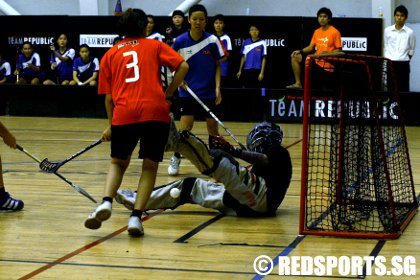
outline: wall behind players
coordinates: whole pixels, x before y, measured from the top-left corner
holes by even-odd
[[[3,58],[7,58],[11,62],[13,69],[17,49],[26,40],[30,40],[34,43],[36,51],[40,54],[44,70],[48,71],[50,54],[49,44],[62,32],[68,35],[69,45],[75,49],[78,56],[78,46],[82,43],[87,43],[91,48],[91,55],[101,58],[107,49],[111,47],[113,38],[117,35],[116,26],[117,17],[110,16],[3,16],[0,19],[0,26],[8,26],[2,33],[0,37],[0,48],[3,52]],[[233,48],[229,61],[229,79],[228,83],[230,87],[240,87],[235,75],[238,70],[240,57],[239,52],[242,40],[249,37],[248,31],[250,23],[257,23],[261,30],[260,37],[265,39],[268,46],[267,68],[265,78],[265,88],[283,88],[292,81],[292,72],[290,64],[290,53],[296,49],[300,49],[308,44],[315,28],[319,27],[315,17],[293,17],[229,16],[225,18],[227,34],[231,37]],[[343,38],[344,49],[349,52],[376,55],[381,55],[382,49],[382,20],[365,18],[334,18],[332,24],[340,30]],[[156,24],[157,30],[164,34],[164,28],[170,24],[170,17],[156,17]],[[207,30],[212,31],[213,21],[210,16]]]

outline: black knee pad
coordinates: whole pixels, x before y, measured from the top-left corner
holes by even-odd
[[[180,203],[181,204],[192,202],[190,200],[192,189],[195,183],[197,178],[193,177],[188,177],[183,180],[181,191],[179,204]]]
[[[182,138],[187,139],[190,137],[193,137],[203,144],[206,148],[208,151],[208,147],[206,143],[190,131],[186,130],[182,130],[184,131],[180,131],[180,134]]]

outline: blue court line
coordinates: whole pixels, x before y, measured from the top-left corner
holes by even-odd
[[[378,242],[372,251],[369,256],[373,256],[375,258],[377,257],[384,246],[386,242],[385,240],[379,240]],[[363,273],[362,275],[358,275],[357,279],[365,279],[366,277],[366,263],[363,268]],[[374,261],[372,261],[371,263],[372,265]]]
[[[306,236],[297,236],[291,244],[284,250],[273,259],[273,267],[278,266],[278,260],[280,256],[286,256],[290,254],[305,237]],[[312,227],[318,224],[333,210],[334,204],[333,204],[316,219],[311,225]],[[386,241],[379,241],[373,250],[370,256],[377,256],[384,245]],[[323,276],[323,278],[355,278],[362,279],[366,278],[366,264],[363,270],[363,274],[356,277],[345,277]],[[391,154],[403,143],[401,139],[395,146],[386,153],[386,158]],[[256,274],[252,279],[255,280],[264,279],[265,275]],[[266,268],[271,270],[271,263]],[[374,170],[371,168],[369,168],[369,174]],[[417,200],[420,201],[420,194]],[[381,163],[379,161],[377,164]]]
[[[331,204],[328,208],[328,209],[323,212],[319,217],[308,226],[308,228],[313,228],[322,222],[337,206],[337,204]]]
[[[356,187],[360,185],[365,179],[369,177],[369,175],[373,173],[373,171],[379,169],[380,166],[383,161],[382,159],[378,159],[373,166],[374,167],[369,167],[369,169],[362,174],[362,177],[356,182],[347,189],[343,194],[345,196],[346,196],[354,191]],[[385,155],[385,157],[389,157],[391,154],[395,152],[397,148],[403,144],[403,142],[401,138]]]
[[[274,267],[278,265],[278,260],[279,256],[286,256],[302,241],[305,236],[298,236],[289,246],[278,255],[276,257],[273,261]],[[363,274],[354,277],[338,276],[321,276],[311,275],[305,276],[300,274],[299,277],[319,277],[325,279],[329,278],[352,279],[366,279],[366,263],[363,269]],[[377,257],[384,246],[387,240],[379,240],[371,252],[369,256]],[[332,209],[332,204],[318,219],[311,224],[311,226],[315,226],[321,222],[328,214]],[[266,275],[260,275],[258,274],[254,276],[253,280],[263,279]],[[417,197],[417,203],[420,204],[420,193]],[[290,277],[295,277],[297,276],[290,275]],[[267,268],[271,268],[271,264]],[[300,240],[297,238],[301,238]]]
[[[316,226],[320,223],[336,208],[336,204],[331,204],[317,219],[310,224],[309,228],[312,228]],[[349,189],[344,192],[345,196],[354,191],[355,188],[366,178],[373,172],[373,168],[371,166],[365,173],[360,180],[349,187]],[[398,141],[396,145],[389,150],[386,154],[386,158],[390,155],[403,143],[401,139],[400,141]],[[375,168],[378,168],[381,161],[383,160],[378,160],[375,165]]]
[[[280,256],[286,256],[290,254],[293,250],[294,249],[302,242],[305,237],[306,236],[300,235],[299,235],[281,252],[273,259],[273,268],[278,265],[278,261]],[[264,275],[257,274],[251,279],[256,280],[262,279],[266,276]],[[271,264],[270,264],[265,268],[270,269],[271,269]]]
[[[339,278],[340,279],[366,279],[366,263],[363,268],[363,274],[355,276],[328,276],[306,275],[284,275],[281,277],[309,277],[327,279]],[[299,243],[306,237],[304,236],[297,236],[293,242],[284,250],[273,259],[273,268],[278,265],[278,260],[280,256],[286,256],[290,254],[292,250],[296,248]],[[387,240],[379,240],[371,252],[369,256],[377,257],[384,246]],[[256,280],[262,279],[266,276],[257,274],[251,279]],[[270,264],[265,269],[272,269]]]

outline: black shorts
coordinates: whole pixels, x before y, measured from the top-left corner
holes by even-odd
[[[169,123],[153,121],[144,122],[124,125],[112,126],[111,143],[111,157],[125,160],[131,155],[140,139],[140,143],[139,158],[142,159],[147,158],[159,163],[163,160],[164,150],[167,142],[169,131]]]
[[[204,109],[202,105],[197,102],[194,98],[190,98],[180,97],[179,99],[178,97],[179,109],[180,115],[192,115],[197,119],[201,119],[212,118],[210,114]],[[216,114],[219,107],[220,106],[216,106],[214,98],[209,100],[202,100],[203,103],[208,107],[210,111]]]
[[[241,79],[243,86],[247,88],[260,88],[264,87],[263,81],[259,81],[258,78],[260,74],[261,70],[259,69],[244,69],[242,72]]]
[[[337,84],[336,83],[338,79],[338,77],[336,76],[334,71],[328,71],[323,68],[316,63],[313,63],[312,74],[311,82],[312,84],[312,88],[321,89],[333,89],[335,88]]]
[[[397,86],[399,91],[402,92],[408,92],[410,89],[410,65],[409,61],[392,61],[392,63],[395,75]]]

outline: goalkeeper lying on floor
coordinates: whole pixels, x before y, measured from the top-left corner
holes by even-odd
[[[288,150],[281,146],[283,135],[281,128],[277,124],[264,122],[256,125],[249,134],[247,138],[247,144],[248,150],[242,150],[234,147],[222,137],[214,137],[212,141],[216,148],[209,151],[203,141],[188,131],[177,132],[173,122],[166,150],[177,151],[190,160],[202,174],[208,175],[222,184],[199,178],[191,177],[178,180],[166,185],[155,187],[147,203],[146,210],[165,209],[174,209],[186,203],[200,204],[204,207],[215,209],[228,215],[255,217],[276,215],[276,211],[284,198],[290,183],[292,172],[291,159]],[[115,200],[132,210],[136,197],[136,193],[128,190],[118,190]],[[239,158],[251,164],[248,168],[241,166],[233,157]],[[178,197],[174,198],[169,194],[172,188],[176,188],[181,192]]]

